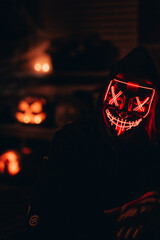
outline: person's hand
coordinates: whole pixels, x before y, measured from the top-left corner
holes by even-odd
[[[160,225],[160,194],[156,191],[152,191],[154,192],[149,192],[145,194],[140,198],[132,202],[125,204],[121,209],[120,215],[118,219],[118,222],[116,230],[116,238],[119,240],[131,240],[131,239],[135,240],[139,238],[143,233],[147,229],[148,229],[156,234],[157,234],[156,231],[160,232],[159,231]]]

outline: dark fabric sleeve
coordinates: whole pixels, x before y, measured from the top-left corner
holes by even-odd
[[[64,211],[64,185],[63,183],[64,179],[63,175],[64,167],[64,157],[65,153],[63,145],[63,138],[60,133],[56,133],[56,134],[52,142],[48,158],[43,159],[41,165],[37,182],[35,187],[33,193],[32,199],[30,205],[27,219],[28,231],[30,238],[38,239],[40,237],[49,237],[49,239],[52,235],[54,240],[63,238],[64,228],[64,221],[65,223],[64,216],[65,216]]]
[[[85,239],[87,240],[100,239],[103,214],[103,208],[101,203],[100,176],[94,162],[93,158],[90,154],[89,147],[92,153],[91,142],[87,140],[88,132],[87,134],[88,129],[85,131],[78,126],[68,126],[56,133],[52,142],[47,160],[43,162],[42,173],[40,176],[39,181],[35,190],[31,204],[31,207],[28,220],[29,226],[29,231],[35,236],[34,239],[40,236],[44,236],[46,240],[47,238],[57,240],[67,239],[80,240]],[[36,222],[36,214],[38,217],[38,223],[33,226],[30,223],[32,219]]]

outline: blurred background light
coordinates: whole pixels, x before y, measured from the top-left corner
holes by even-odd
[[[53,69],[52,63],[50,55],[44,54],[42,55],[37,57],[36,56],[34,60],[30,60],[30,67],[31,65],[35,73],[39,74],[43,74],[52,73]]]
[[[0,156],[0,173],[3,174],[7,174],[7,173],[11,175],[15,175],[20,172],[20,156],[17,151],[11,150],[9,150],[5,152]]]
[[[15,116],[19,123],[20,122],[26,124],[39,124],[43,122],[46,118],[47,116],[43,109],[46,102],[45,99],[41,98],[33,97],[26,97],[26,98],[21,100],[18,105],[15,115]]]
[[[36,63],[34,66],[35,71],[39,72],[40,70],[41,72],[42,67],[40,63]]]
[[[42,65],[42,68],[43,72],[48,72],[50,69],[50,67],[48,63],[46,63]]]

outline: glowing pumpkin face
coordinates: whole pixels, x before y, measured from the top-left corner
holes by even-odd
[[[19,154],[16,151],[10,150],[8,151],[7,151],[0,156],[0,173],[4,174],[6,171],[7,168],[7,172],[11,175],[16,175],[20,170],[19,162],[20,160]]]
[[[18,107],[18,112],[16,112],[16,119],[20,122],[27,124],[39,124],[43,122],[46,118],[46,114],[47,113],[43,112],[43,107],[45,103],[45,99],[39,98],[41,99],[35,98],[33,98],[29,97],[25,99],[20,101]]]

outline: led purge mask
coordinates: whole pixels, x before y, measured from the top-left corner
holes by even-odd
[[[140,84],[130,82],[126,82],[116,78],[111,80],[105,94],[103,102],[103,114],[106,125],[113,131],[115,132],[117,136],[121,135],[136,127],[141,123],[144,118],[146,118],[150,111],[151,105],[154,97],[155,91],[153,88],[139,85]]]

